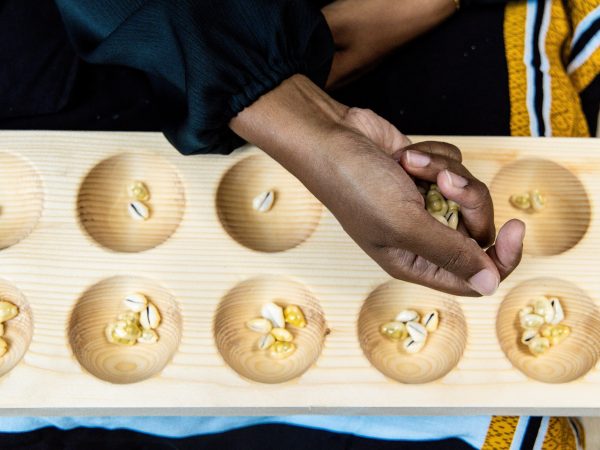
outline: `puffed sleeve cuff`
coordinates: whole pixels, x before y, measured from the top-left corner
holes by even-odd
[[[323,16],[308,0],[56,0],[70,37],[80,55],[90,63],[123,65],[144,71],[149,77],[160,105],[164,132],[171,143],[183,154],[210,153],[229,153],[244,142],[228,128],[229,121],[261,96],[294,74],[303,74],[322,87],[328,76],[334,51],[333,39]]]

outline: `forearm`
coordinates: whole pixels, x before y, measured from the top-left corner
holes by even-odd
[[[275,89],[264,95],[230,121],[230,128],[242,138],[258,146],[302,181],[315,193],[317,172],[324,170],[322,162],[325,142],[343,130],[342,121],[348,108],[332,99],[305,76],[295,75],[286,80]]]
[[[332,32],[337,49],[327,85],[331,87],[335,87],[358,75],[392,50],[436,26],[456,11],[456,3],[452,0],[339,0],[323,8],[323,13]]]

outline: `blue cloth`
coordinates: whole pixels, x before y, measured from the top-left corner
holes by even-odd
[[[195,416],[173,417],[0,417],[0,432],[24,432],[49,426],[54,426],[64,430],[79,427],[99,427],[109,429],[123,428],[135,431],[167,437],[185,437],[193,435],[216,433],[258,424],[275,423],[308,427],[378,439],[397,440],[433,440],[456,437],[463,440],[476,448],[480,448],[485,438],[490,420],[490,416],[442,417],[366,416],[327,416],[311,415],[305,416],[259,417],[203,417]]]

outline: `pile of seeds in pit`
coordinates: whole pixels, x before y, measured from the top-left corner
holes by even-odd
[[[289,357],[296,349],[294,342],[294,336],[286,327],[286,323],[297,328],[302,328],[306,327],[306,319],[300,307],[293,305],[288,305],[283,308],[274,303],[266,303],[261,309],[261,317],[255,318],[248,321],[246,325],[250,330],[262,334],[257,343],[258,348],[265,351],[268,350],[270,357],[277,359],[283,359]]]
[[[456,202],[446,199],[439,190],[439,188],[436,184],[432,184],[427,187],[419,183],[418,188],[421,194],[425,197],[426,209],[431,215],[433,217],[441,223],[455,230],[458,228],[460,207]]]
[[[531,353],[536,356],[542,355],[552,347],[557,346],[567,338],[572,330],[566,325],[561,323],[564,319],[564,312],[562,306],[558,297],[548,296],[542,296],[533,300],[532,304],[525,307],[519,311],[519,317],[521,326],[523,330],[521,342],[526,345]]]
[[[140,221],[145,221],[149,219],[151,214],[150,208],[147,202],[150,200],[150,194],[149,190],[144,182],[137,180],[131,183],[127,188],[127,192],[129,197],[128,212],[132,219]]]
[[[156,330],[159,326],[161,321],[161,317],[158,308],[152,303],[148,299],[144,294],[138,293],[134,293],[125,297],[123,302],[127,309],[127,311],[117,315],[116,320],[108,324],[105,329],[105,335],[108,342],[114,344],[132,346],[138,343],[147,344],[152,344],[158,342],[159,336]]]
[[[253,199],[252,204],[254,210],[258,212],[264,213],[269,211],[273,208],[275,201],[276,194],[274,190],[268,190],[270,191],[265,191],[259,194]]]
[[[511,195],[509,199],[510,204],[515,208],[521,210],[531,212],[541,212],[544,208],[546,204],[546,200],[539,190],[532,190],[532,191]]]
[[[388,339],[395,342],[399,342],[402,350],[409,354],[413,354],[421,351],[425,345],[429,334],[437,330],[439,323],[439,314],[437,310],[432,310],[425,312],[421,317],[417,311],[411,309],[407,309],[399,312],[393,321],[382,324],[379,330],[382,335]]]
[[[9,301],[4,300],[0,300],[0,357],[4,356],[8,351],[9,347],[8,343],[3,337],[5,333],[6,322],[7,322],[16,317],[19,313],[19,307]]]

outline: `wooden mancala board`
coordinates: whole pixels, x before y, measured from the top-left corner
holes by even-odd
[[[490,298],[460,298],[391,279],[347,236],[332,215],[291,175],[256,148],[242,148],[230,156],[180,156],[159,133],[0,132],[0,292],[0,296],[20,305],[20,315],[5,325],[10,350],[0,361],[0,414],[273,414],[302,413],[377,414],[533,413],[594,414],[600,403],[600,223],[596,201],[600,194],[600,140],[436,137],[461,147],[466,166],[491,188],[498,225],[515,216],[527,222],[526,253],[520,266]],[[541,294],[560,296],[572,334],[564,342],[537,359],[519,342],[518,309]],[[308,327],[294,330],[298,350],[288,359],[276,360],[255,348],[257,336],[243,326],[269,301],[299,305],[307,315]],[[163,317],[158,344],[127,347],[107,343],[103,329],[123,308],[123,296],[136,291],[143,292],[157,305]],[[378,327],[407,306],[422,311],[433,307],[440,311],[440,329],[431,335],[422,353],[407,355],[378,333]],[[126,187],[134,180],[144,180],[151,192],[152,217],[144,223],[128,217]],[[517,211],[508,204],[509,195],[535,187],[547,196],[547,207],[539,214]],[[253,211],[252,198],[269,188],[277,190],[276,204],[267,214]]]

